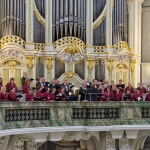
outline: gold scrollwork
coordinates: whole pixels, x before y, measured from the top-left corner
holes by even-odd
[[[114,64],[114,59],[110,58],[108,60],[108,65],[107,65],[109,73],[110,72],[112,72]]]
[[[54,58],[50,57],[46,57],[46,66],[49,71],[53,68],[53,62]]]
[[[79,52],[80,50],[79,46],[73,41],[72,43],[68,45],[65,51],[67,52],[65,53],[69,53],[73,55]]]
[[[65,64],[65,62],[64,62],[60,59],[57,57],[56,56],[56,61],[62,64]]]
[[[116,50],[124,48],[125,49],[129,50],[128,45],[126,42],[122,41],[119,42],[113,45],[113,49]]]
[[[136,60],[131,60],[130,65],[131,75],[133,75],[135,68]]]
[[[29,69],[33,69],[32,68],[34,65],[34,56],[26,56],[27,62],[27,66]]]
[[[71,71],[69,71],[63,74],[67,77],[65,78],[72,78],[77,74]]]
[[[84,58],[80,60],[74,63],[77,64],[75,65],[81,64],[84,60]]]
[[[44,63],[44,56],[39,56],[40,61],[43,65]]]
[[[36,5],[34,0],[34,13],[38,21],[45,27],[46,22],[44,18],[43,18],[38,10]]]
[[[87,61],[87,66],[89,70],[92,70],[94,68],[95,64],[95,59],[91,58],[88,58]]]
[[[16,67],[14,66],[18,66],[22,65],[20,62],[14,59],[12,59],[5,61],[2,65],[11,67],[12,68]]]

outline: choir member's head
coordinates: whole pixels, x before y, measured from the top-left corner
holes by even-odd
[[[111,84],[112,86],[115,85],[114,81],[112,79]]]
[[[23,72],[23,76],[26,77],[27,77],[27,72]]]
[[[130,90],[127,90],[127,94],[130,94]]]
[[[136,93],[140,94],[138,93],[140,93],[140,88],[137,88]]]
[[[143,87],[143,83],[141,81],[140,86],[142,89]]]
[[[131,83],[128,83],[128,86],[131,87]]]
[[[53,79],[52,80],[52,84],[54,84],[55,85],[57,81],[57,79],[55,78]]]
[[[40,85],[37,86],[37,91],[42,91],[43,87]]]
[[[10,92],[15,93],[15,89],[16,88],[12,87],[10,88]]]
[[[93,79],[93,86],[96,86],[97,84],[97,80],[95,79]]]
[[[108,85],[107,90],[108,93],[109,91],[110,93],[111,89]]]
[[[56,91],[56,88],[52,88],[51,91],[53,93],[57,92]]]
[[[1,85],[3,81],[1,77],[0,78],[0,83]]]
[[[25,80],[25,84],[28,85],[30,84],[30,80]]]
[[[56,83],[59,84],[60,84],[60,82],[57,78],[56,80]]]
[[[123,80],[121,78],[119,81],[119,84],[122,84]]]
[[[101,82],[99,80],[97,83],[98,86],[101,86]]]
[[[119,87],[116,87],[116,92],[119,93],[120,89]]]
[[[105,89],[104,86],[101,85],[100,88],[100,89],[103,93]]]
[[[50,92],[50,88],[47,86],[46,88],[45,86],[45,91]]]
[[[107,82],[106,78],[103,79],[104,84],[108,84],[108,80]]]
[[[64,79],[64,85],[67,85],[68,84],[68,80],[66,79]]]
[[[13,84],[15,82],[15,78],[11,78],[10,80],[11,81],[9,82]]]
[[[88,76],[86,79],[86,82],[90,82],[90,78]]]
[[[82,87],[86,88],[87,87],[87,83],[85,82],[83,82]]]
[[[64,86],[61,86],[60,89],[61,92],[64,92],[65,90]]]
[[[28,91],[31,95],[33,92],[32,88],[28,88]]]
[[[74,94],[74,91],[72,90],[69,91],[71,92],[69,93]]]
[[[1,92],[4,93],[6,93],[6,87],[4,86],[1,87]]]

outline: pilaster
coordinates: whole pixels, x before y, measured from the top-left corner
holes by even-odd
[[[45,3],[46,3],[45,6],[46,7],[45,12],[45,18],[46,22],[45,29],[45,50],[53,50],[52,39],[52,0],[46,0]]]
[[[86,21],[86,43],[87,47],[86,48],[86,52],[94,52],[94,48],[92,47],[93,43],[93,25],[92,27],[93,23],[93,0],[87,0],[87,5],[86,12],[87,16]]]

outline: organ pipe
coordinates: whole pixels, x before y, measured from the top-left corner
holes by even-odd
[[[20,37],[24,39],[25,41],[25,11],[25,7],[24,0],[1,0],[0,3],[0,34],[0,38],[1,38],[8,35],[15,35]]]
[[[52,3],[53,7],[52,14],[53,12],[52,21],[52,38],[53,42],[54,42],[60,38],[68,36],[73,36],[77,37],[81,39],[85,42],[86,41],[85,36],[86,38],[86,22],[85,24],[86,18],[86,0],[53,0]]]

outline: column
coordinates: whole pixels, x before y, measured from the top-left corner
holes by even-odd
[[[31,50],[35,49],[34,48],[33,39],[33,1],[31,0],[26,0],[26,46],[25,44],[26,49]]]
[[[45,3],[45,18],[46,22],[45,29],[45,50],[53,50],[52,39],[52,0],[46,0]]]
[[[105,52],[113,52],[112,41],[112,8],[113,0],[106,0],[106,45]]]
[[[93,43],[93,0],[87,0],[86,16],[86,50],[85,48],[86,52],[94,52]]]

